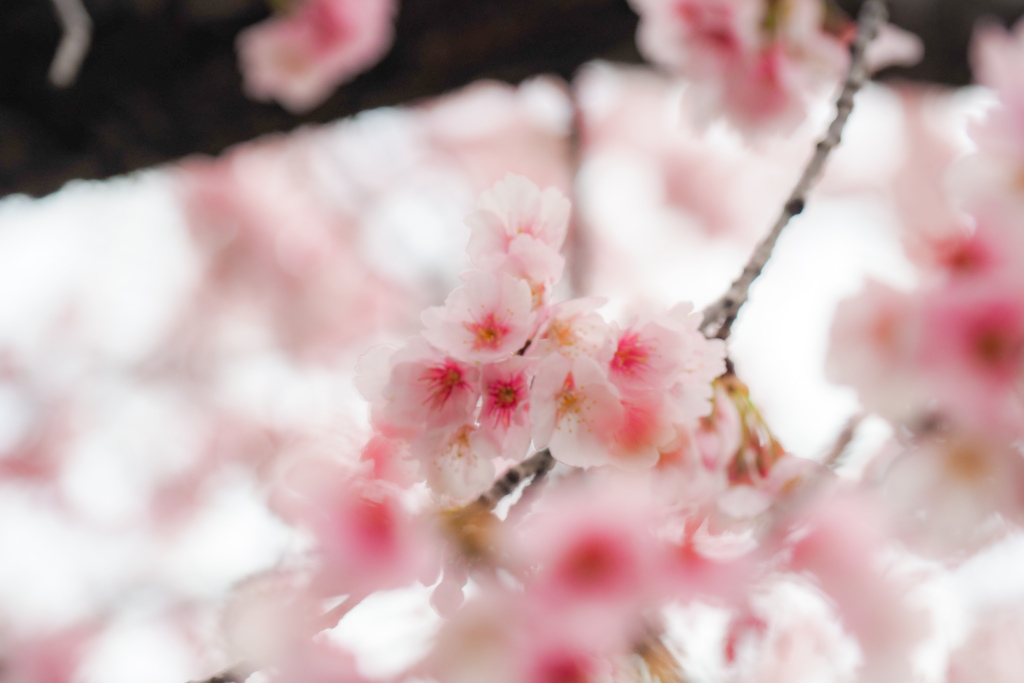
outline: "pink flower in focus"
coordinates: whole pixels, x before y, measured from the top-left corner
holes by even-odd
[[[617,390],[608,380],[597,363],[589,358],[581,358],[571,361],[560,355],[554,354],[544,359],[538,367],[531,392],[531,418],[534,442],[538,448],[548,447],[556,459],[572,466],[587,467],[606,464],[609,459],[608,446],[613,436],[623,424],[625,416]]]
[[[286,15],[272,18],[248,28],[239,34],[236,45],[247,95],[260,101],[276,100],[289,111],[301,113],[316,107],[330,96],[336,87],[379,61],[390,47],[392,40],[392,19],[397,10],[396,0],[302,0],[298,7]]]
[[[584,356],[596,358],[606,343],[608,324],[596,310],[605,303],[605,299],[597,297],[588,297],[566,301],[548,308],[548,319],[527,351],[527,356],[542,358],[552,353],[558,353],[570,359]]]
[[[481,429],[491,436],[503,456],[515,460],[521,460],[528,449],[531,437],[529,421],[529,387],[532,377],[530,372],[532,361],[523,358],[514,357],[500,364],[484,366],[481,383],[483,399],[480,414]]]
[[[498,362],[510,357],[523,348],[535,329],[536,317],[532,310],[532,294],[526,281],[504,274],[494,274],[487,272],[476,272],[469,276],[465,284],[452,292],[447,298],[444,306],[425,309],[422,317],[425,329],[422,336],[436,347],[465,362]]]
[[[372,401],[372,414],[375,427],[386,435],[394,437],[415,438],[427,430],[461,426],[473,420],[480,393],[478,368],[456,360],[432,347],[419,336],[410,339],[405,347],[395,352],[385,361],[387,349],[373,350],[361,359],[359,385],[365,397]],[[381,386],[381,378],[387,376],[387,382]]]
[[[698,331],[699,315],[692,315],[692,303],[682,303],[647,322],[631,326],[614,337],[613,348],[606,349],[603,356],[607,361],[609,378],[627,399],[644,397],[645,401],[666,399],[666,419],[683,424],[694,424],[698,418],[708,415],[712,408],[712,381],[725,371],[725,346],[720,340],[708,340]]]

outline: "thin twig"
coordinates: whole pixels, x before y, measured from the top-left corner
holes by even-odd
[[[63,34],[49,70],[49,80],[55,87],[65,88],[73,84],[90,47],[92,35],[92,22],[81,0],[51,0],[61,24]]]
[[[827,158],[840,141],[843,129],[853,108],[855,95],[868,79],[869,71],[865,62],[866,48],[888,18],[885,0],[865,0],[859,14],[857,35],[851,47],[851,58],[846,78],[836,104],[836,115],[823,138],[818,142],[814,153],[770,232],[756,248],[743,271],[723,296],[705,309],[700,330],[708,337],[727,339],[739,311],[748,298],[750,286],[760,275],[779,237],[791,218],[801,213],[804,209],[808,193],[821,177]]]
[[[480,495],[475,502],[476,506],[489,510],[493,509],[501,499],[513,492],[520,483],[528,478],[533,477],[534,481],[538,481],[553,467],[555,462],[553,457],[548,449],[543,449],[506,471],[492,486],[490,490]]]
[[[860,412],[850,417],[826,456],[821,461],[824,466],[834,470],[838,469],[845,461],[845,459],[848,454],[847,450],[855,435],[858,428],[866,417],[866,413]]]
[[[572,206],[565,249],[567,277],[572,298],[579,297],[589,290],[590,278],[590,265],[592,258],[592,247],[587,226],[582,214],[579,189],[579,173],[582,165],[585,142],[585,119],[575,87],[570,84],[568,95],[572,109],[571,126],[567,142],[567,159]]]

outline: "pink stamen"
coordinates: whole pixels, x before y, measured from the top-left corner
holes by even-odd
[[[468,388],[468,384],[464,381],[462,368],[453,360],[447,359],[443,364],[432,367],[426,370],[420,380],[426,382],[429,388],[429,395],[427,400],[435,410],[439,410],[443,408],[454,391]]]

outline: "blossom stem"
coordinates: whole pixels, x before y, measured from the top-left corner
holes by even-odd
[[[500,500],[514,491],[521,482],[531,477],[536,482],[548,473],[555,463],[549,449],[543,449],[508,470],[499,478],[495,481],[490,490],[480,495],[474,504],[487,510],[492,510]]]
[[[751,284],[758,278],[767,262],[780,235],[792,218],[803,211],[809,192],[823,174],[826,161],[833,149],[840,143],[842,132],[852,111],[855,95],[869,78],[869,70],[865,60],[867,47],[887,20],[888,15],[885,0],[865,0],[859,13],[857,35],[851,47],[851,59],[843,87],[836,104],[836,114],[824,137],[819,141],[811,158],[790,195],[770,232],[757,246],[741,274],[732,284],[727,292],[704,310],[701,331],[710,338],[727,339],[740,309],[747,300]]]

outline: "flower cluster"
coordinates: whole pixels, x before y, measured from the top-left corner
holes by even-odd
[[[573,466],[588,467],[612,464],[622,468],[650,468],[682,430],[692,430],[711,410],[712,380],[724,371],[724,344],[703,338],[691,306],[683,303],[663,314],[637,319],[625,326],[607,322],[597,311],[601,300],[580,298],[553,305],[552,291],[562,274],[566,259],[558,252],[566,237],[570,215],[569,201],[555,189],[542,191],[525,178],[510,175],[482,195],[479,209],[467,219],[471,231],[468,252],[476,269],[463,275],[463,284],[449,295],[443,306],[427,309],[422,316],[425,330],[400,349],[378,349],[363,359],[359,387],[372,406],[372,424],[379,435],[406,448],[433,490],[444,499],[460,503],[480,493],[493,482],[496,462],[517,462],[526,455],[531,443],[538,449],[548,448],[557,460]]]
[[[683,670],[666,642],[665,609],[709,601],[727,611],[729,626],[719,646],[729,675],[743,681],[768,674],[799,679],[829,660],[829,643],[805,659],[781,664],[778,651],[797,628],[816,630],[823,622],[780,623],[760,597],[781,579],[811,578],[810,594],[831,601],[845,630],[835,638],[855,638],[862,648],[865,675],[874,681],[904,681],[910,668],[906,654],[921,635],[919,614],[906,603],[903,583],[886,575],[878,563],[887,546],[862,497],[833,484],[821,466],[785,453],[761,417],[743,383],[725,366],[723,341],[705,338],[687,304],[621,325],[599,315],[600,300],[586,298],[552,303],[553,293],[565,264],[560,252],[570,217],[569,202],[556,189],[542,191],[525,178],[510,175],[482,194],[479,209],[469,217],[471,270],[443,305],[425,310],[423,332],[398,349],[379,347],[362,357],[357,385],[371,404],[372,434],[356,467],[303,458],[281,478],[274,506],[283,517],[308,530],[316,540],[314,571],[266,578],[255,596],[242,591],[231,623],[238,642],[282,683],[295,682],[309,647],[309,636],[321,627],[310,605],[348,595],[347,601],[414,582],[435,583],[431,603],[445,619],[429,652],[405,674],[443,682],[496,679],[510,683],[683,679]],[[501,519],[478,494],[491,488],[498,465],[522,461],[533,445],[563,464],[541,498],[518,504]],[[341,652],[334,670],[350,668]],[[813,496],[820,485],[837,495]],[[434,495],[418,495],[424,479]],[[467,599],[463,588],[471,580],[475,588]]]

